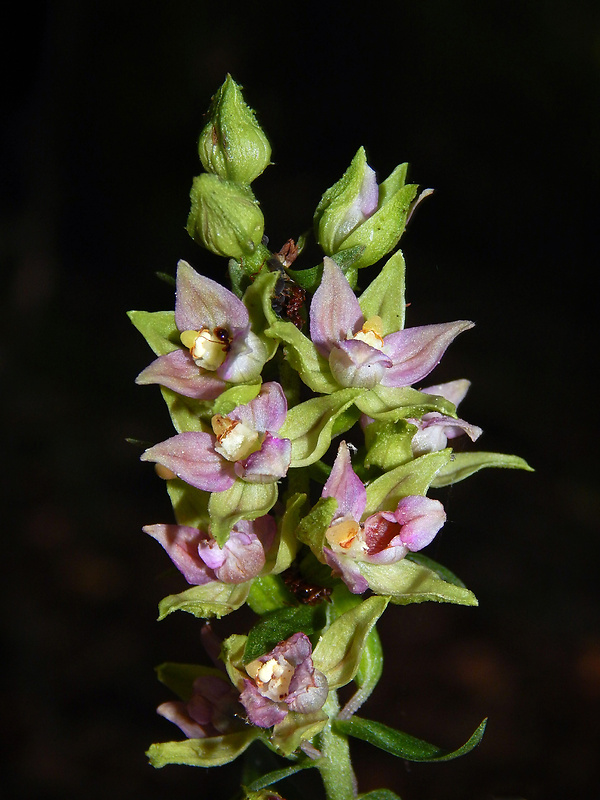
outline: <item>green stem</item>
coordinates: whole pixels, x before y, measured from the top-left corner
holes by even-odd
[[[320,735],[320,749],[323,757],[315,764],[320,772],[325,789],[327,800],[350,800],[357,796],[357,787],[355,775],[351,764],[348,740],[346,736],[334,732],[331,727],[331,720],[335,718],[340,708],[336,691],[331,691],[323,708],[330,718]]]

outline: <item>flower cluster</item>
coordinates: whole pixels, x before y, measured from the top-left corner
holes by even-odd
[[[250,185],[269,163],[270,145],[230,76],[214,99],[198,148],[205,171],[194,181],[188,231],[202,247],[227,257],[231,289],[198,273],[184,260],[177,265],[174,311],[131,312],[131,318],[157,356],[137,377],[137,384],[160,386],[176,431],[173,436],[146,449],[141,456],[166,482],[176,521],[146,525],[143,530],[160,543],[189,586],[160,602],[161,618],[179,609],[202,619],[219,618],[247,603],[259,618],[247,633],[230,636],[212,652],[216,667],[168,664],[158,674],[182,699],[161,704],[159,714],[178,725],[187,740],[153,745],[149,753],[153,764],[182,763],[210,766],[235,759],[257,738],[284,757],[296,759],[301,751],[318,765],[332,758],[327,731],[351,717],[377,684],[374,653],[380,645],[374,626],[387,605],[430,600],[475,606],[475,596],[450,572],[420,552],[432,542],[447,520],[442,502],[428,492],[462,479],[485,466],[528,467],[516,457],[449,447],[457,439],[476,441],[482,429],[457,417],[457,408],[470,386],[465,379],[421,387],[458,335],[474,326],[469,320],[405,327],[404,260],[397,245],[418,198],[416,185],[406,184],[407,164],[402,164],[379,186],[361,147],[344,176],[325,193],[315,212],[315,237],[325,253],[321,264],[303,269],[290,268],[301,249],[291,241],[273,253],[263,237],[264,221]],[[362,293],[356,290],[358,271],[386,257],[382,268]],[[337,688],[354,681],[356,693],[338,719]],[[321,768],[327,791],[327,768]]]

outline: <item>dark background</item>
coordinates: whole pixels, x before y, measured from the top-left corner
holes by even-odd
[[[455,343],[431,379],[471,378],[473,387],[460,412],[486,430],[477,447],[522,455],[537,469],[535,474],[490,469],[442,494],[450,520],[429,553],[456,571],[480,599],[480,609],[427,605],[390,609],[381,626],[387,656],[384,679],[362,713],[449,748],[463,743],[486,714],[490,722],[481,747],[463,759],[439,765],[407,765],[364,745],[354,747],[361,791],[387,784],[406,800],[470,800],[590,798],[596,789],[600,684],[597,573],[598,542],[596,341],[600,148],[600,6],[591,0],[371,2],[352,12],[347,3],[259,4],[60,0],[17,9],[2,51],[5,92],[1,148],[2,355],[6,478],[3,612],[6,674],[0,695],[9,765],[2,778],[15,798],[166,798],[181,794],[227,799],[237,769],[148,768],[143,752],[150,742],[176,738],[175,729],[153,712],[169,694],[154,679],[153,664],[201,659],[197,620],[183,614],[155,623],[157,600],[184,585],[170,578],[163,552],[140,530],[143,524],[171,520],[167,497],[125,436],[156,442],[172,433],[157,390],[132,384],[151,354],[124,315],[128,308],[155,310],[172,307],[172,290],[155,278],[155,271],[173,272],[180,257],[213,277],[225,263],[196,247],[184,232],[191,178],[200,171],[195,144],[210,97],[229,71],[240,84],[273,143],[273,166],[254,184],[274,247],[307,229],[322,191],[339,178],[361,143],[381,179],[400,161],[410,160],[412,180],[437,191],[419,210],[402,242],[408,265],[409,326],[470,317],[478,326]]]

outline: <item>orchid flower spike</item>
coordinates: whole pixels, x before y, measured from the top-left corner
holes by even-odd
[[[438,501],[421,495],[410,495],[401,499],[395,511],[381,511],[364,518],[367,498],[365,486],[352,468],[349,448],[346,442],[341,442],[331,473],[322,491],[322,498],[334,497],[338,504],[337,511],[325,535],[327,544],[323,550],[326,561],[342,578],[352,593],[361,594],[368,588],[368,583],[360,571],[360,562],[366,562],[378,565],[389,565],[401,560],[410,552],[418,551],[429,544],[446,521],[446,515],[442,504]]]
[[[198,399],[215,399],[231,384],[246,383],[258,380],[267,357],[267,348],[260,338],[251,331],[248,311],[243,302],[230,291],[216,282],[198,274],[185,260],[178,263],[176,286],[175,322],[180,333],[182,348],[160,356],[138,375],[136,382],[140,384],[160,384],[182,395]]]
[[[314,295],[310,308],[310,328],[311,338],[318,351],[327,359],[334,378],[342,387],[373,388],[380,384],[386,387],[407,387],[423,379],[438,364],[447,348],[458,334],[473,327],[473,323],[465,320],[405,329],[383,336],[381,319],[377,315],[365,320],[358,300],[339,266],[331,258],[325,257],[322,282]]]

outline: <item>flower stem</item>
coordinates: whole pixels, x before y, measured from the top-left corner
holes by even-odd
[[[350,800],[357,796],[357,787],[355,775],[351,764],[348,740],[346,736],[335,733],[331,727],[331,720],[335,718],[340,708],[336,691],[331,691],[323,708],[330,718],[320,735],[320,749],[323,757],[316,764],[321,774],[326,793],[327,800]]]

